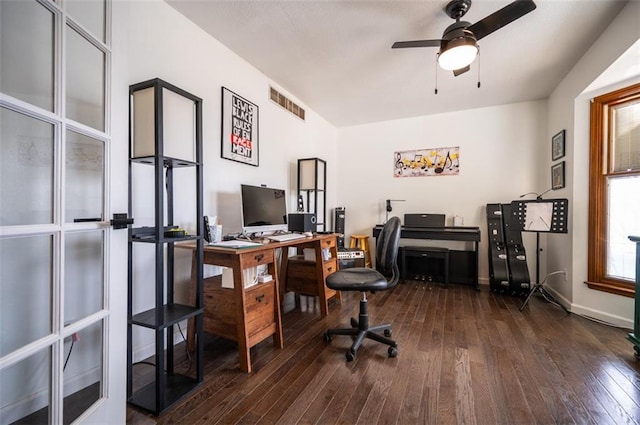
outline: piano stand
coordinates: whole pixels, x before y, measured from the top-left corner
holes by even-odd
[[[479,258],[479,243],[481,239],[480,227],[455,226],[433,227],[411,227],[401,226],[401,239],[426,240],[454,241],[461,242],[469,242],[472,246],[472,250],[459,250],[449,249],[448,262],[449,262],[448,273],[448,279],[450,283],[455,283],[472,284],[476,290],[479,290],[478,274]],[[373,236],[377,237],[380,233],[382,229],[383,225],[378,225],[373,228]]]

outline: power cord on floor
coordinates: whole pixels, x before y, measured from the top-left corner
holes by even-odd
[[[184,373],[188,373],[190,371],[193,364],[193,360],[190,353],[189,352],[188,347],[187,340],[182,329],[180,325],[180,323],[177,323],[178,328],[181,335],[185,344],[185,352],[186,356],[189,361],[189,367],[188,367],[186,372]]]
[[[183,340],[185,343],[185,353],[187,358],[189,362],[189,366],[186,372],[185,373],[189,372],[193,364],[193,360],[190,353],[189,354],[188,346],[186,343],[187,340],[183,331],[179,323],[178,324],[178,329],[181,335]],[[156,365],[155,363],[147,361],[137,361],[139,362],[135,362],[131,365],[135,366],[136,365],[143,364],[155,367]],[[73,344],[72,342],[72,347],[70,348],[73,348]],[[66,363],[65,361],[65,365],[66,367]],[[70,351],[69,354],[70,356]],[[68,361],[68,356],[67,359]]]
[[[614,328],[627,330],[631,330],[629,327],[623,326],[618,325],[599,319],[589,316],[582,314],[576,313],[572,311],[571,313],[585,319]],[[554,275],[561,274],[565,274],[565,282],[566,280],[566,272],[563,270],[552,272],[546,275],[544,279],[541,283],[541,288],[549,277]],[[544,299],[548,302],[555,304],[561,304],[556,300],[549,300],[545,294],[546,290],[541,293]]]

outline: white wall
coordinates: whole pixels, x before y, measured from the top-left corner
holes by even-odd
[[[206,215],[218,215],[223,225],[223,233],[241,230],[240,211],[240,185],[246,183],[287,189],[288,195],[288,206],[291,211],[296,211],[295,196],[298,158],[319,157],[327,161],[327,206],[334,207],[337,199],[336,168],[336,152],[337,130],[293,96],[288,96],[306,110],[306,123],[270,101],[268,97],[270,84],[287,94],[286,88],[279,86],[162,1],[115,2],[114,30],[128,39],[125,69],[114,69],[114,73],[127,75],[128,85],[158,77],[203,99],[204,211]],[[259,106],[259,168],[221,158],[221,89],[222,85]],[[187,297],[190,259],[187,252],[179,254],[179,279],[176,298],[184,301]],[[141,270],[136,292],[149,296],[153,290],[152,279],[143,280],[152,264],[147,257],[140,257],[136,267]],[[185,215],[180,215],[181,207],[176,205],[176,222],[189,230],[196,228],[191,207]],[[152,181],[135,183],[139,193],[151,188]],[[138,357],[150,354],[144,341],[138,348]],[[114,90],[128,90],[128,87],[114,87]],[[137,309],[142,308],[142,301],[136,301]],[[135,217],[138,223],[147,217]],[[189,193],[178,195],[189,199]]]
[[[547,164],[540,158],[549,154],[550,148],[546,139],[547,123],[546,101],[536,101],[377,123],[346,128],[340,131],[338,180],[339,202],[346,207],[346,235],[356,233],[371,234],[371,228],[385,220],[385,199],[406,200],[392,203],[393,213],[402,219],[405,213],[435,213],[446,214],[449,226],[454,215],[463,215],[465,226],[480,226],[482,234],[479,275],[482,283],[488,283],[487,241],[485,208],[487,203],[507,203],[528,192],[541,192],[550,187],[550,172],[540,173],[541,162],[548,172]],[[460,175],[448,176],[394,178],[394,151],[460,146]],[[527,251],[530,255],[529,270],[535,272],[535,238],[524,234]]]
[[[541,192],[550,187],[550,137],[560,129],[567,129],[567,189],[552,193],[556,197],[569,197],[572,216],[569,235],[551,235],[543,239],[543,247],[548,243],[548,258],[542,257],[542,270],[567,270],[570,284],[564,284],[561,278],[551,283],[561,299],[584,311],[597,310],[608,316],[632,317],[631,301],[599,292],[594,295],[582,283],[586,278],[586,204],[588,196],[585,155],[586,145],[575,146],[578,125],[583,132],[589,117],[574,117],[574,103],[582,91],[638,37],[638,2],[631,2],[547,101],[530,102],[364,125],[337,130],[307,107],[307,122],[303,123],[268,100],[268,88],[271,83],[286,93],[286,88],[280,87],[163,2],[155,0],[140,2],[118,2],[117,8],[126,9],[121,22],[114,20],[114,30],[125,33],[128,39],[126,69],[113,69],[127,75],[129,84],[159,77],[204,98],[205,214],[220,216],[226,232],[240,230],[239,187],[241,183],[260,184],[288,189],[290,210],[295,208],[294,199],[297,158],[318,156],[328,161],[328,207],[345,206],[347,210],[346,233],[370,233],[371,227],[384,221],[384,199],[405,199],[393,204],[393,214],[400,216],[407,212],[427,212],[463,215],[466,225],[479,226],[483,232],[480,255],[480,278],[486,284],[488,273],[484,205],[491,202],[508,202],[527,192]],[[252,167],[220,158],[220,95],[222,85],[257,104],[260,109],[260,167]],[[402,178],[393,178],[393,152],[442,146],[459,146],[461,171],[458,176]],[[535,245],[533,235],[524,235],[533,279]],[[177,291],[184,297],[186,280]]]
[[[585,93],[590,84],[594,81],[632,45],[640,38],[640,2],[630,2],[625,7],[554,91],[550,97],[548,114],[549,126],[546,136],[547,141],[560,129],[566,129],[566,177],[567,187],[558,194],[569,199],[570,205],[570,221],[569,225],[571,238],[548,237],[548,254],[549,270],[559,269],[568,271],[569,286],[557,281],[551,281],[551,287],[562,298],[571,302],[573,311],[613,323],[621,326],[632,327],[633,307],[633,299],[610,294],[589,289],[584,283],[587,279],[588,200],[589,194],[588,180],[589,166],[589,102],[592,97],[604,91]],[[636,79],[617,84],[617,88],[638,81],[637,75]],[[550,160],[547,156],[546,161],[550,166]]]
[[[240,217],[239,191],[241,183],[283,187],[294,193],[296,184],[295,159],[303,157],[318,156],[328,161],[328,204],[333,205],[336,199],[335,184],[335,148],[337,130],[307,107],[306,123],[268,100],[270,84],[280,87],[162,1],[131,2],[130,6],[129,49],[129,74],[131,83],[159,77],[203,98],[205,179],[205,214],[222,216],[225,231],[240,230]],[[221,93],[222,85],[259,106],[259,168],[222,159],[220,155]],[[300,104],[294,96],[290,98]]]

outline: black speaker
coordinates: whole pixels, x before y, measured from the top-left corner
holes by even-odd
[[[334,232],[338,234],[337,241],[337,248],[344,248],[344,243],[345,235],[344,237],[345,229],[345,207],[336,207],[334,210]]]
[[[313,232],[317,230],[316,223],[316,218],[315,214],[311,213],[288,213],[288,230],[291,232]]]

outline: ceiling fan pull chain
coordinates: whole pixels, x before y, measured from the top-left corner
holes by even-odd
[[[435,95],[439,94],[438,93],[438,63],[437,59],[439,55],[439,53],[437,53],[436,56],[436,60],[434,64],[435,68]]]
[[[478,45],[477,61],[478,67],[477,66],[478,72],[478,77],[477,88],[480,88],[481,85],[480,80],[480,49]]]

